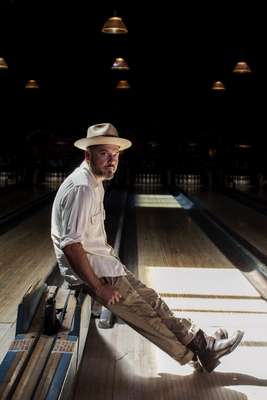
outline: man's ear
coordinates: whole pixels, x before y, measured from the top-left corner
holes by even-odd
[[[84,153],[85,157],[85,159],[88,163],[90,160],[90,152],[87,150],[86,149]]]

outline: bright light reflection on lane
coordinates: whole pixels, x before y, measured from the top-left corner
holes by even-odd
[[[241,273],[236,269],[222,268],[218,269],[214,268],[202,268],[162,267],[153,267],[139,266],[139,270],[144,271],[145,275],[146,283],[154,288],[158,293],[167,293],[179,295],[186,294],[190,294],[194,296],[199,295],[228,296],[239,297],[237,296],[260,298],[259,294]]]
[[[144,194],[139,194],[135,196],[135,198],[134,203],[135,207],[139,207],[160,208],[181,208],[181,207],[177,202],[174,197],[170,195]]]
[[[192,297],[188,298],[184,297],[166,297],[162,296],[164,300],[167,304],[172,310],[181,310],[204,311],[217,312],[246,313],[265,314],[267,319],[267,302],[261,299],[256,299],[254,298],[250,299],[238,298],[240,299],[226,298],[196,298]]]

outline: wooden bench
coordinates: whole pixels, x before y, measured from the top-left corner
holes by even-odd
[[[1,399],[42,399],[50,399],[71,398],[74,381],[82,356],[89,325],[91,312],[91,297],[81,292],[75,292],[70,290],[47,285],[39,281],[26,292],[18,308],[16,335],[9,349],[0,366],[0,387]]]

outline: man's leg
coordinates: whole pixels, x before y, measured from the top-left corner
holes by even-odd
[[[128,279],[137,292],[151,305],[161,318],[167,325],[171,331],[175,333],[175,334],[183,344],[187,344],[192,341],[199,329],[189,318],[176,318],[175,316],[164,301],[154,289],[150,288],[145,285],[133,275],[130,271],[126,269]],[[214,332],[213,336],[217,339],[224,339],[228,338],[228,331],[224,328],[219,328]],[[194,333],[193,337],[188,338],[188,330]],[[186,331],[186,334],[181,334]]]
[[[177,337],[166,325],[158,314],[149,303],[145,301],[143,297],[136,291],[129,281],[127,276],[120,276],[122,277],[110,278],[104,278],[108,283],[113,285],[114,289],[118,290],[122,297],[119,302],[112,305],[104,305],[139,333],[144,336],[172,357],[182,365],[187,363],[193,359],[193,352],[188,347],[181,343]],[[101,299],[96,298],[101,304]],[[92,294],[92,292],[89,288],[89,293]]]
[[[219,359],[224,356],[231,353],[240,343],[244,334],[242,331],[238,330],[229,338],[226,330],[222,329],[215,332],[214,336],[209,336],[195,325],[190,319],[180,318],[176,318],[172,312],[158,294],[152,289],[147,287],[140,281],[129,271],[126,269],[128,281],[138,294],[142,297],[144,301],[148,303],[157,314],[166,326],[177,338],[180,342],[188,347],[194,354],[193,361],[199,363],[206,371],[211,372],[220,363]],[[199,365],[193,364],[199,371]]]
[[[154,289],[148,287],[144,284],[132,274],[129,270],[125,269],[126,274],[127,272],[127,277],[130,283],[133,287],[144,300],[145,302],[149,304],[162,320],[165,325],[172,331],[180,342],[186,345],[192,341],[199,329],[197,325],[193,323],[191,319],[187,318],[176,318],[175,316],[164,301]]]

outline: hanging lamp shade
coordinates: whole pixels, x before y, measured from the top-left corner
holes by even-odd
[[[216,152],[217,152],[215,148],[209,148],[208,153],[210,158],[214,158],[216,156]]]
[[[4,58],[2,57],[0,57],[0,70],[3,69],[1,70],[5,69],[8,69],[8,66]]]
[[[131,89],[130,88],[130,86],[127,80],[120,80],[117,85],[116,88],[116,89],[121,90]]]
[[[25,86],[26,89],[39,89],[39,86],[36,80],[28,80]]]
[[[101,31],[104,33],[117,34],[126,34],[128,31],[124,23],[120,17],[114,16],[112,17],[111,17],[105,22],[103,27]]]
[[[251,145],[250,144],[246,144],[240,143],[241,144],[236,144],[236,148],[237,147],[241,149],[250,149],[251,147]]]
[[[246,73],[251,73],[251,70],[247,63],[244,61],[240,61],[239,63],[238,61],[233,70],[233,73],[245,74]]]
[[[112,66],[112,69],[115,70],[129,70],[129,67],[126,61],[122,58],[116,58]]]
[[[211,89],[215,91],[225,91],[225,84],[224,86],[223,82],[219,81],[215,81],[212,86]]]

